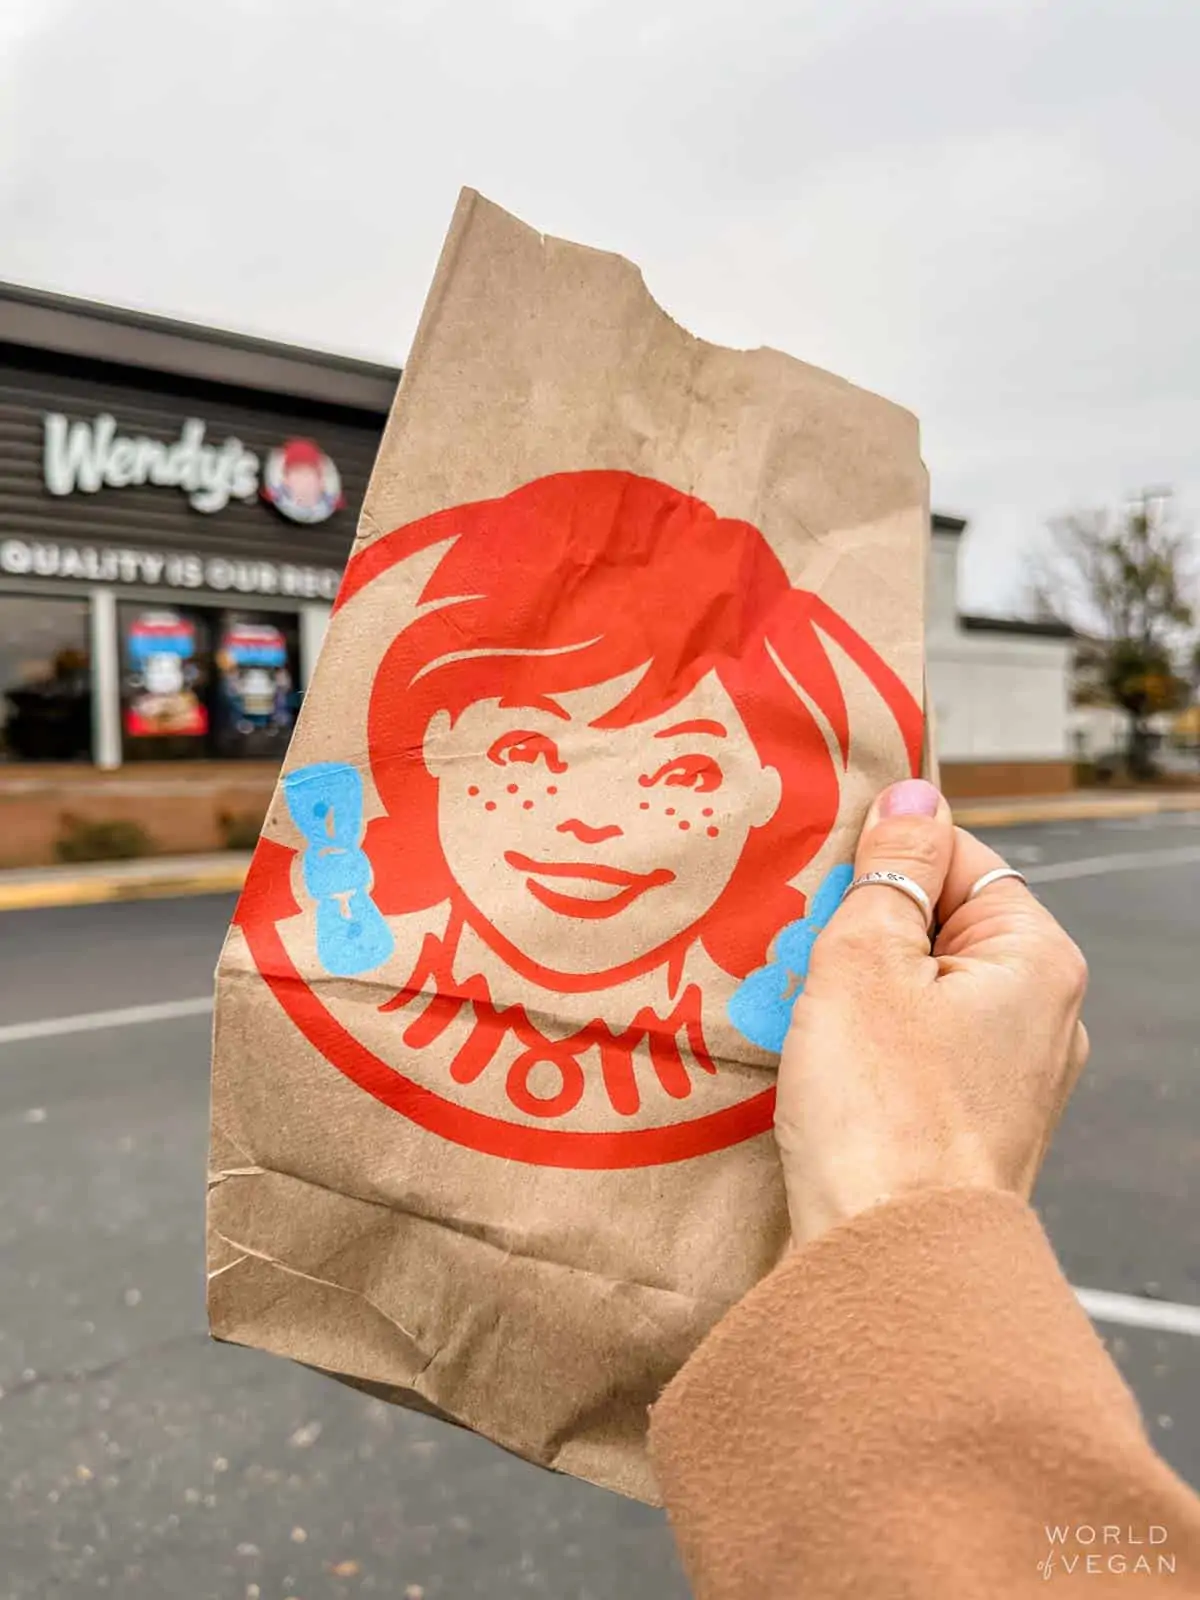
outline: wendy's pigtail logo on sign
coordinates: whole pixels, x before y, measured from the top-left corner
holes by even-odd
[[[700,1156],[770,1131],[775,1091],[746,1042],[777,1050],[815,937],[840,900],[848,870],[831,858],[852,810],[851,719],[842,677],[872,698],[876,746],[895,732],[893,764],[919,770],[923,717],[910,692],[870,645],[818,596],[795,587],[762,532],[660,482],[624,473],[595,470],[540,478],[499,499],[446,510],[371,542],[350,562],[330,627],[363,656],[361,595],[390,595],[396,568],[425,575],[399,611],[375,606],[387,629],[370,664],[365,726],[345,730],[346,761],[307,766],[286,779],[289,809],[305,840],[303,880],[316,905],[316,965],[326,973],[371,974],[372,1005],[313,972],[312,915],[292,897],[294,849],[270,838],[260,845],[237,918],[259,969],[292,1020],[336,1069],[413,1122],[458,1143],[512,1160],[582,1169],[642,1166]],[[364,833],[362,784],[368,771],[373,792]],[[809,904],[797,882],[819,884]]]
[[[334,462],[310,439],[294,438],[268,453],[263,468],[262,496],[289,520],[304,524],[314,524],[324,521],[344,504],[340,476]]]

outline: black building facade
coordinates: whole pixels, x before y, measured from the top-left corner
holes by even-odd
[[[0,762],[74,761],[110,768],[141,759],[266,758],[281,755],[316,655],[399,373],[395,370],[0,285]]]

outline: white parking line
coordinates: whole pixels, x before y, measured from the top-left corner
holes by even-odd
[[[163,1021],[205,1014],[213,1009],[213,1000],[210,995],[188,999],[170,1001],[0,1026],[0,1044],[78,1033],[85,1033],[102,1029]]]
[[[1124,852],[1032,866],[1025,874],[1030,883],[1068,880],[1118,872],[1133,871],[1146,867],[1161,867],[1200,864],[1200,846],[1182,846],[1170,849]]]
[[[1200,1306],[1147,1299],[1109,1291],[1077,1288],[1075,1293],[1083,1307],[1094,1320],[1200,1337]]]

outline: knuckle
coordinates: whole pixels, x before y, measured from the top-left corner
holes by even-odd
[[[1037,941],[1036,967],[1059,987],[1073,1004],[1080,1004],[1086,992],[1089,974],[1088,963],[1081,949],[1059,924],[1051,919],[1043,937]]]
[[[1089,974],[1088,963],[1082,951],[1074,941],[1064,933],[1061,937],[1060,958],[1064,979],[1073,998],[1081,1001],[1087,989]]]

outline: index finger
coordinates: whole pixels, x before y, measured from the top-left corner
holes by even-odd
[[[1081,1003],[1088,978],[1085,958],[1056,919],[1023,882],[1009,876],[987,884],[974,899],[967,898],[973,885],[987,873],[1008,865],[996,851],[960,827],[953,832],[953,854],[937,909],[941,925],[934,946],[935,955],[1012,961],[1015,952],[1037,969],[1067,976]]]

